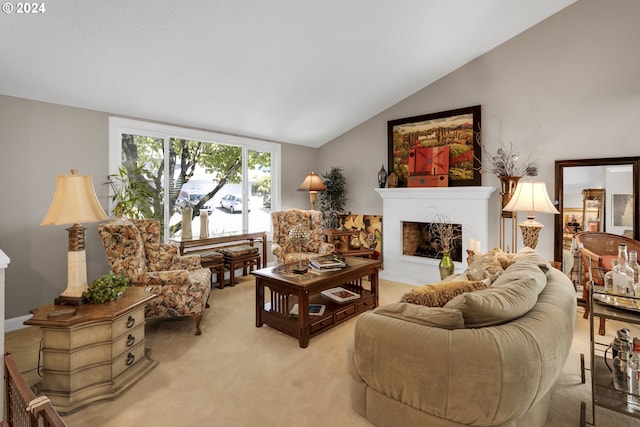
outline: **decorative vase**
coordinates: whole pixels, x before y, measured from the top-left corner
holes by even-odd
[[[190,208],[182,208],[182,233],[181,235],[182,239],[192,239],[192,216],[193,210]]]
[[[354,234],[351,239],[349,245],[352,249],[360,249],[361,247],[361,243],[358,235],[356,234]]]
[[[378,173],[378,180],[379,186],[380,188],[384,188],[386,183],[387,177],[387,173],[384,167],[384,165],[382,165],[381,168]]]
[[[209,225],[208,210],[204,209],[200,209],[200,238],[205,238],[209,237]]]
[[[442,257],[439,264],[439,268],[441,280],[443,280],[447,277],[453,274],[454,270],[454,265],[451,259],[449,251],[444,251]]]
[[[519,176],[498,176],[501,184],[500,201],[501,199],[501,209],[503,209],[509,202],[515,191],[515,189],[519,181],[523,177]]]

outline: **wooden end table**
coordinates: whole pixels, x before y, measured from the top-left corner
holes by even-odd
[[[158,364],[147,357],[145,346],[145,321],[144,312],[145,304],[157,296],[142,287],[130,286],[120,299],[102,304],[86,304],[75,307],[47,304],[32,310],[33,317],[23,323],[27,325],[39,326],[42,331],[43,374],[41,390],[50,400],[56,410],[62,414],[69,414],[92,403],[115,398]]]
[[[345,257],[347,266],[338,271],[326,272],[320,274],[309,272],[301,274],[292,273],[292,269],[299,263],[288,264],[257,270],[252,273],[256,278],[256,327],[261,327],[266,324],[299,340],[300,347],[307,348],[310,338],[335,326],[364,311],[378,307],[378,272],[381,264],[379,260],[350,257]],[[322,296],[320,292],[335,287],[342,287],[361,296],[357,299],[340,304]],[[325,306],[325,312],[320,316],[309,316],[309,304],[321,304]],[[362,277],[369,278],[370,288],[366,290],[362,285]],[[289,314],[295,304],[298,304],[298,315]],[[269,299],[265,301],[265,292],[269,292]]]

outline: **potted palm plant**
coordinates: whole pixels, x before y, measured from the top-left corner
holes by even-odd
[[[323,213],[323,227],[328,228],[338,228],[339,223],[338,219],[340,215],[344,213],[346,201],[346,190],[347,182],[341,167],[332,167],[329,171],[322,175],[326,189],[325,191],[319,193],[319,208]]]

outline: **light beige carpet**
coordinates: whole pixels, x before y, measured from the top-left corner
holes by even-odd
[[[147,323],[147,346],[151,351],[151,358],[160,362],[158,366],[117,399],[92,405],[64,418],[70,427],[175,426],[291,426],[304,427],[339,426],[372,426],[350,408],[346,367],[346,345],[352,334],[355,318],[311,339],[309,347],[301,350],[297,340],[265,326],[255,328],[255,291],[253,279],[246,276],[236,287],[212,290],[210,300],[211,306],[204,316],[201,336],[194,336],[194,323],[189,319],[152,320]],[[590,385],[580,383],[579,354],[589,351],[589,323],[578,309],[573,348],[566,365],[554,388],[547,427],[579,426],[580,400],[587,401],[587,420],[591,421],[590,406]],[[37,327],[6,333],[5,350],[12,352],[21,369],[32,385],[39,381],[36,370],[40,333]],[[411,286],[381,280],[380,304],[395,302]],[[603,409],[597,409],[597,426],[638,426],[637,420],[632,421]],[[607,322],[608,333],[615,332],[617,325],[613,322]]]

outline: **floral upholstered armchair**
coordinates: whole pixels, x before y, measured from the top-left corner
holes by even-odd
[[[296,225],[300,224],[310,230],[310,237],[307,243],[302,246],[302,258],[306,259],[323,254],[329,254],[335,252],[335,245],[325,242],[322,225],[322,219],[323,215],[321,211],[311,210],[290,209],[283,211],[270,213],[273,227],[272,252],[276,258],[278,264],[295,262],[299,260],[299,247],[290,242],[288,235],[290,229]]]
[[[178,256],[177,247],[164,243],[160,243],[160,223],[156,220],[139,220],[117,219],[97,226],[111,270],[116,274],[127,276],[131,285],[148,287],[150,292],[158,295],[145,306],[145,318],[190,316],[196,321],[196,335],[201,335],[200,324],[204,309],[208,304],[208,299],[211,287],[211,270],[201,267],[199,255]]]

